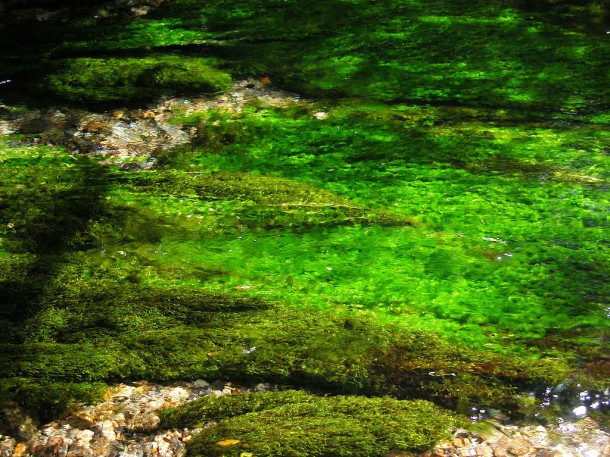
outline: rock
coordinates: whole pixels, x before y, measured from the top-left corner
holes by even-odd
[[[28,444],[28,449],[30,453],[38,453],[46,449],[48,440],[49,438],[45,436],[41,435],[40,434],[37,438],[33,438]]]
[[[153,412],[148,413],[143,415],[139,417],[134,419],[134,421],[131,426],[131,429],[136,430],[147,431],[151,431],[155,430],[158,426],[160,422],[160,418]]]
[[[508,447],[508,451],[512,454],[516,456],[522,456],[528,454],[532,448],[531,443],[524,438],[519,437],[515,439],[510,443]]]
[[[491,447],[487,446],[483,446],[479,445],[474,447],[477,456],[482,457],[493,457],[494,453]]]
[[[89,443],[93,438],[95,434],[93,431],[89,430],[78,430],[75,435],[74,437],[76,444],[81,445],[85,445]]]
[[[455,447],[462,447],[471,446],[473,443],[471,439],[469,438],[458,438],[453,441],[452,441],[451,445]]]
[[[0,441],[0,457],[8,457],[12,455],[14,449],[17,444],[17,441],[13,438],[5,438]]]
[[[207,388],[211,385],[208,382],[202,379],[197,379],[199,380],[194,381],[193,386],[197,388]]]
[[[12,452],[11,457],[22,457],[27,455],[27,445],[24,443],[18,443],[14,448]]]
[[[562,457],[562,455],[561,451],[554,449],[556,450],[550,449],[541,449],[536,452],[535,457]]]
[[[87,457],[91,456],[91,457],[95,455],[91,449],[87,446],[83,445],[78,445],[77,444],[70,446],[67,453],[67,457]]]

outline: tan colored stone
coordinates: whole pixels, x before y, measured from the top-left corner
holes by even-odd
[[[8,457],[11,456],[14,449],[17,444],[17,441],[13,438],[4,438],[0,443],[0,456],[4,457]]]
[[[34,439],[30,440],[28,447],[28,452],[31,453],[35,453],[43,451],[46,447],[47,443],[47,440],[45,436],[43,439]]]
[[[510,440],[505,436],[499,439],[493,446],[494,457],[509,457],[508,451],[508,447],[510,443]]]
[[[69,448],[69,449],[67,453],[67,457],[91,457],[94,455],[91,449],[87,446],[74,445]]]
[[[521,437],[520,437],[511,441],[508,447],[509,452],[516,456],[522,456],[528,454],[532,448],[531,443],[527,440]]]
[[[482,457],[493,457],[494,452],[492,448],[488,446],[477,445],[479,446],[475,446],[474,450],[475,450],[477,456]]]
[[[477,455],[476,451],[474,448],[470,447],[464,447],[456,450],[455,454],[460,457],[476,457]]]
[[[47,442],[47,448],[51,450],[52,450],[53,453],[58,453],[60,448],[64,443],[64,438],[60,436],[56,435],[55,436],[51,436]]]
[[[457,447],[465,447],[470,446],[473,444],[471,439],[469,438],[458,438],[454,440],[453,440],[451,444],[452,446]]]
[[[94,432],[90,430],[79,430],[75,433],[74,439],[75,439],[77,444],[81,445],[85,445],[89,443],[93,438],[94,436]]]

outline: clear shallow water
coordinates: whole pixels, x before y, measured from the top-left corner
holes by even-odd
[[[59,342],[65,311],[45,295],[47,290],[73,297],[105,278],[126,289],[134,286],[190,289],[265,298],[295,306],[373,311],[380,321],[400,321],[410,328],[428,330],[465,345],[509,355],[567,359],[585,374],[603,382],[608,374],[609,221],[607,77],[605,69],[610,51],[604,37],[583,34],[540,13],[524,13],[509,2],[394,2],[390,4],[331,2],[305,8],[298,2],[217,2],[196,7],[188,2],[172,2],[141,19],[75,20],[67,25],[47,23],[52,39],[42,40],[34,34],[24,46],[27,64],[13,76],[16,54],[1,61],[14,82],[11,97],[46,93],[58,103],[96,103],[99,110],[125,102],[144,103],[151,79],[159,93],[181,91],[193,81],[163,88],[169,79],[155,65],[183,75],[210,64],[238,78],[247,76],[300,94],[301,99],[276,107],[254,101],[240,111],[220,108],[191,113],[172,111],[173,122],[196,133],[193,147],[160,155],[152,170],[129,173],[97,167],[51,149],[41,151],[3,146],[2,255],[6,291],[43,277],[45,283],[27,299],[42,304],[46,322],[36,320],[36,308],[20,322],[12,320],[5,340]],[[571,392],[559,410],[570,411],[596,403]],[[223,77],[210,70],[210,76],[220,88]],[[113,39],[99,39],[100,29]],[[11,26],[2,33],[11,39]]]

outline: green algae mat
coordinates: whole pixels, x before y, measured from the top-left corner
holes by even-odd
[[[37,133],[5,135],[0,152],[0,402],[20,404],[47,420],[65,412],[75,403],[102,399],[105,384],[123,380],[228,379],[245,383],[272,382],[310,389],[321,395],[314,400],[301,394],[271,397],[272,405],[250,409],[251,398],[237,401],[221,427],[242,431],[246,442],[257,442],[246,428],[253,421],[291,425],[282,418],[294,416],[293,429],[333,428],[337,440],[350,425],[341,421],[347,409],[366,422],[380,414],[403,414],[407,422],[435,414],[447,425],[456,421],[433,411],[428,401],[467,416],[473,408],[501,409],[514,418],[543,421],[581,405],[578,392],[592,392],[588,413],[604,421],[610,366],[610,188],[610,85],[606,6],[584,1],[540,11],[516,1],[323,1],[314,6],[294,1],[165,1],[141,16],[90,1],[67,11],[55,1],[56,15],[40,22],[18,2],[5,2],[0,37],[9,45],[0,58],[2,115],[14,118],[34,108],[79,106],[94,110],[139,106],[164,96],[210,93],[210,97],[230,90],[231,81],[253,77],[296,95],[280,105],[254,99],[243,106],[170,112],[171,122],[195,135],[190,145],[159,154],[152,168],[129,172],[36,140]],[[383,431],[364,430],[342,455],[383,455],[392,449],[428,449],[441,434],[436,423],[409,438],[394,436],[393,428],[407,426],[397,418]],[[201,451],[221,439],[212,428],[192,444],[193,455],[232,455],[233,450]],[[316,436],[300,435],[286,447],[295,455],[326,455],[327,449],[299,448]],[[206,406],[176,417],[174,426],[208,421]],[[243,451],[270,456],[279,450],[252,445]],[[541,408],[549,389],[561,397]]]

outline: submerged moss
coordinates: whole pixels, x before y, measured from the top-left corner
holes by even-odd
[[[186,445],[190,456],[238,456],[249,452],[262,456],[282,455],[307,456],[384,456],[393,451],[421,450],[431,449],[439,439],[448,438],[450,427],[461,422],[458,418],[424,401],[402,401],[386,398],[349,397],[342,396],[321,397],[293,391],[226,396],[221,398],[207,398],[163,414],[163,422],[174,427],[190,426],[216,420],[221,422],[200,432]]]
[[[102,401],[107,388],[106,384],[98,382],[90,383],[75,383],[71,382],[53,383],[39,383],[35,381],[23,379],[9,380],[10,398],[18,403],[29,412],[34,411],[37,415],[37,419],[44,423],[52,420],[79,406],[79,404],[92,404]],[[5,390],[3,385],[0,389]],[[2,391],[0,395],[6,394]]]
[[[275,177],[249,173],[203,173],[155,172],[146,174],[142,173],[134,178],[134,190],[138,192],[147,192],[156,191],[162,195],[180,198],[196,198],[207,202],[220,203],[219,207],[227,209],[229,214],[219,214],[222,223],[238,226],[271,228],[286,227],[349,225],[409,226],[415,223],[413,219],[401,214],[383,210],[374,210],[325,190],[307,184]]]
[[[24,335],[30,335],[23,344],[3,344],[1,348],[5,356],[0,362],[2,373],[9,378],[27,377],[37,383],[110,381],[115,379],[140,378],[164,381],[179,379],[230,379],[243,382],[267,381],[314,387],[328,391],[382,395],[388,391],[401,398],[424,398],[465,411],[473,404],[488,404],[510,409],[515,407],[512,396],[520,388],[558,382],[566,376],[561,364],[550,362],[515,361],[480,351],[463,350],[430,334],[406,332],[393,325],[381,325],[369,317],[339,316],[307,309],[298,310],[276,306],[266,309],[267,305],[250,300],[219,296],[209,297],[193,291],[154,291],[123,287],[120,291],[107,289],[97,297],[81,292],[74,302],[68,295],[25,324]]]
[[[159,380],[228,378],[245,382],[273,381],[335,392],[422,398],[465,412],[474,403],[518,410],[517,391],[557,383],[570,375],[607,380],[609,268],[608,207],[607,61],[610,49],[605,41],[535,19],[503,1],[397,1],[389,5],[366,1],[328,1],[313,5],[297,1],[164,1],[160,8],[141,18],[73,18],[67,22],[10,21],[3,14],[0,35],[6,48],[0,62],[5,97],[101,104],[114,107],[166,95],[225,90],[233,77],[259,77],[263,82],[325,99],[274,108],[260,101],[235,109],[176,114],[175,123],[195,131],[193,146],[162,154],[153,170],[127,174],[51,147],[19,147],[21,138],[12,137],[0,146],[0,374],[12,384],[4,393],[43,414],[56,413],[70,401],[50,402],[45,386],[59,398],[87,399],[90,383],[139,378]],[[567,368],[568,360],[585,366],[585,375]]]

